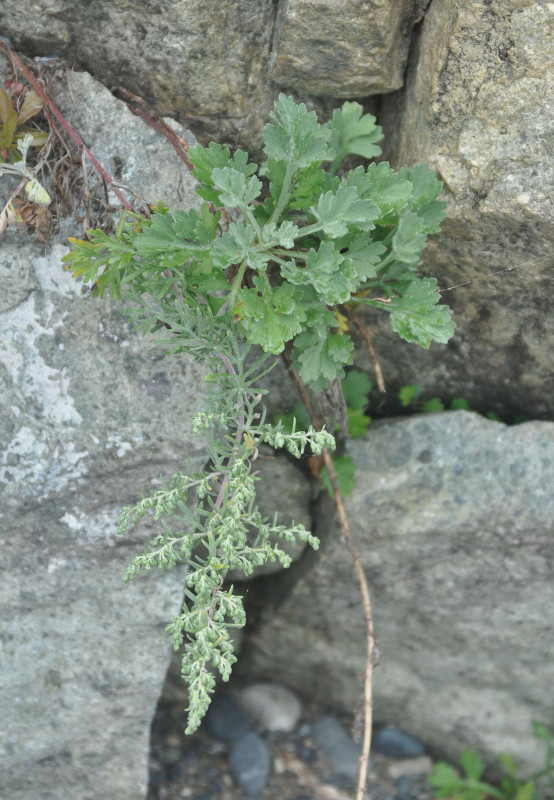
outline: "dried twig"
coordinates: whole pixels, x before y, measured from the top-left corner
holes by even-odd
[[[360,559],[349,524],[342,497],[340,491],[336,472],[329,451],[325,448],[322,453],[324,462],[334,493],[334,499],[339,517],[342,538],[352,556],[363,604],[366,632],[366,660],[364,680],[364,728],[357,789],[356,800],[363,800],[365,789],[371,743],[372,721],[372,676],[375,650],[374,643],[372,611],[368,583]],[[315,410],[308,392],[298,373],[288,365],[302,399],[310,415],[312,423],[317,430],[321,430],[322,422]]]
[[[343,308],[346,315],[351,319],[363,338],[368,349],[373,366],[379,391],[385,393],[386,389],[379,360],[371,339],[365,327],[354,310],[351,308],[345,306]]]
[[[114,183],[113,179],[96,159],[88,148],[83,140],[80,136],[72,127],[52,100],[45,91],[42,85],[25,65],[20,57],[4,43],[0,41],[0,48],[7,54],[10,61],[25,77],[42,99],[50,111],[69,135],[86,154],[90,161],[100,174],[107,184],[111,186],[114,192],[126,210],[133,211],[132,206]]]
[[[172,145],[189,170],[193,172],[193,166],[188,158],[187,154],[189,147],[188,143],[178,134],[152,109],[151,109],[143,98],[129,91],[123,87],[117,86],[115,90],[122,98],[126,103],[130,111],[144,120],[152,127],[163,135]]]

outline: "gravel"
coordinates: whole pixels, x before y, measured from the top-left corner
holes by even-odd
[[[303,707],[301,716],[294,728],[288,732],[266,730],[260,722],[250,719],[238,704],[243,689],[215,695],[216,723],[209,717],[194,736],[184,736],[185,718],[181,703],[173,702],[159,706],[152,728],[149,800],[351,800],[355,797],[356,775],[352,775],[353,754],[360,750],[348,732],[351,721],[338,717],[320,706]],[[431,800],[432,793],[423,773],[432,767],[429,757],[397,759],[372,751],[366,796],[372,800]],[[237,727],[230,739],[230,720],[235,720]]]

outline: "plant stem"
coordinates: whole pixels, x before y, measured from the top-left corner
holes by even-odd
[[[270,223],[276,224],[288,200],[289,196],[290,183],[291,183],[294,172],[294,160],[292,154],[290,154],[283,183],[277,204],[270,219]]]
[[[366,329],[353,309],[346,306],[343,307],[346,314],[354,323],[360,333],[366,344],[371,358],[379,391],[386,394],[386,389],[379,360],[371,339]]]
[[[352,557],[363,603],[366,633],[366,659],[364,679],[364,729],[357,789],[356,800],[363,800],[367,778],[368,765],[371,745],[372,721],[372,676],[375,652],[371,604],[368,584],[351,531],[343,500],[340,492],[337,475],[328,449],[324,448],[322,452],[324,461],[334,493],[334,498],[339,517],[342,538],[346,545]],[[311,417],[313,426],[319,431],[322,427],[321,421],[316,413],[306,388],[296,370],[291,369],[289,364],[290,371]]]
[[[253,214],[251,210],[248,206],[245,206],[240,209],[242,212],[244,217],[247,218],[250,223],[254,229],[259,243],[262,244],[262,233],[257,221]]]

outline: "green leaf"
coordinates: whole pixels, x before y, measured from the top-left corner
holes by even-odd
[[[354,462],[350,457],[344,456],[331,456],[332,462],[336,473],[341,496],[345,498],[356,488],[356,481],[354,477],[356,470],[356,466]],[[320,478],[325,488],[333,499],[334,493],[327,469],[324,467],[320,473]]]
[[[335,241],[335,248],[340,251],[344,257],[349,259],[356,272],[359,283],[377,277],[382,255],[386,252],[386,248],[379,242],[372,242],[367,235],[350,235]]]
[[[410,207],[415,210],[438,199],[443,183],[437,179],[436,172],[425,164],[419,164],[414,166],[411,170],[402,169],[397,173],[399,177],[410,181],[413,187],[410,199]]]
[[[292,164],[296,170],[317,164],[323,160],[326,154],[329,131],[327,125],[323,126],[318,123],[316,112],[308,112],[304,103],[296,104],[293,98],[280,94],[274,105],[274,110],[270,115],[276,124],[267,124],[263,135],[264,149],[268,158]]]
[[[389,224],[391,216],[396,214],[409,203],[413,190],[411,181],[401,178],[399,174],[394,172],[387,161],[369,165],[365,171],[361,166],[349,172],[345,184],[356,188],[360,198],[371,199],[379,208],[383,219],[379,220],[379,224]]]
[[[278,228],[273,224],[267,223],[262,230],[263,242],[269,245],[275,246],[275,242],[282,247],[289,249],[293,249],[295,239],[301,235],[299,228],[293,223],[289,221],[285,221]]]
[[[479,780],[484,772],[485,766],[482,758],[478,753],[471,749],[465,749],[460,756],[460,762],[467,775],[474,780]]]
[[[1,88],[0,91],[0,123],[5,124],[12,113],[14,109],[13,108],[10,97],[5,89]]]
[[[387,307],[391,313],[391,328],[407,341],[416,342],[422,347],[428,349],[432,340],[446,344],[454,332],[454,324],[451,319],[451,311],[447,306],[437,305],[440,297],[437,291],[437,282],[435,278],[416,279],[410,283],[404,295],[400,298],[396,297]]]
[[[17,116],[16,111],[12,109],[8,114],[7,117],[0,130],[0,145],[7,149],[12,145],[14,134],[16,127]]]
[[[516,764],[512,756],[506,753],[502,753],[499,755],[499,759],[508,772],[512,777],[517,777],[518,769]]]
[[[252,342],[261,346],[266,353],[279,354],[284,349],[285,343],[301,331],[303,322],[305,318],[301,308],[297,306],[293,298],[294,287],[288,284],[284,284],[274,289],[269,288],[263,277],[258,276],[253,279],[254,288],[242,288],[238,295],[237,310]]]
[[[417,214],[423,221],[423,231],[427,234],[434,234],[439,232],[441,223],[447,215],[447,203],[444,201],[434,201],[417,210]]]
[[[305,314],[305,327],[309,328],[321,338],[325,338],[328,335],[329,329],[338,328],[339,325],[335,311],[326,307],[321,301],[314,288],[310,285],[297,285],[295,288],[295,301],[302,307]]]
[[[442,401],[438,398],[431,398],[431,399],[422,404],[421,410],[425,413],[435,413],[440,412],[445,410],[445,407]]]
[[[367,433],[372,418],[364,414],[362,409],[353,409],[347,406],[348,434],[353,439],[363,438]]]
[[[230,224],[228,233],[224,233],[214,241],[212,249],[212,258],[214,263],[218,266],[224,269],[233,264],[240,264],[246,256],[253,241],[255,236],[255,231],[251,226],[240,220],[238,222]]]
[[[414,385],[406,385],[400,388],[399,395],[399,399],[403,407],[407,407],[420,395],[422,390],[420,386]]]
[[[324,338],[320,337],[316,331],[310,329],[302,333],[295,338],[292,356],[294,368],[298,371],[303,381],[307,384],[316,392],[322,391],[326,387],[328,382],[337,377],[344,378],[344,365],[352,363],[352,352],[354,345],[348,336],[333,334],[329,334]]]
[[[219,193],[213,187],[212,173],[215,168],[231,167],[248,177],[256,171],[257,165],[252,163],[248,164],[248,154],[238,149],[231,158],[229,149],[222,147],[219,143],[211,142],[207,148],[199,144],[189,150],[188,156],[194,168],[193,175],[204,185],[199,187],[197,191],[201,197],[209,202],[218,204],[219,200]]]
[[[534,736],[539,739],[543,740],[549,744],[554,744],[554,740],[552,736],[546,727],[542,724],[538,722],[534,721],[532,724],[533,732]]]
[[[514,800],[532,800],[535,796],[535,780],[530,780],[522,786],[517,789]]]
[[[396,259],[400,262],[412,265],[416,265],[420,263],[422,253],[426,243],[426,235],[423,231],[424,225],[423,220],[416,214],[407,210],[403,210],[399,216],[397,228],[393,236],[392,243],[392,250]]]
[[[348,370],[348,372],[342,383],[342,388],[345,401],[347,405],[352,409],[364,409],[368,404],[368,396],[372,387],[372,383],[369,379],[366,374],[356,369]]]
[[[423,221],[423,230],[427,234],[439,233],[441,221],[446,217],[446,202],[437,200],[443,184],[437,179],[435,171],[424,164],[414,166],[411,170],[401,169],[398,174],[403,179],[409,180],[413,187],[409,203],[409,208],[416,213]]]
[[[450,410],[464,410],[471,411],[468,401],[463,398],[453,398],[450,403]]]
[[[362,106],[355,102],[345,102],[341,109],[335,109],[329,127],[331,132],[328,159],[332,161],[331,172],[333,172],[347,154],[355,154],[368,158],[373,158],[381,153],[381,148],[375,143],[383,139],[382,128],[376,124],[376,118],[369,113],[362,116],[363,110]]]
[[[219,192],[219,197],[220,203],[231,208],[235,207],[244,208],[261,194],[262,182],[255,176],[248,178],[241,172],[235,169],[228,167],[215,168],[212,173],[212,180],[215,187]]]
[[[310,416],[304,403],[297,401],[294,406],[294,409],[292,413],[287,415],[276,415],[274,421],[275,425],[280,421],[285,432],[290,434],[293,430],[293,421],[296,420],[295,427],[296,431],[301,430],[307,430],[311,424]]]
[[[367,231],[374,229],[373,220],[379,216],[379,209],[371,200],[360,200],[356,188],[341,185],[334,194],[331,190],[321,195],[316,206],[311,206],[310,211],[322,226],[325,233],[332,238],[337,238],[348,233],[348,223],[360,230]]]
[[[263,252],[257,252],[250,250],[247,254],[247,263],[250,268],[255,270],[259,272],[265,271],[269,262],[270,258],[270,254]]]
[[[317,162],[296,173],[291,183],[290,194],[286,207],[293,210],[304,210],[309,208],[315,201],[321,192],[324,179],[327,177],[327,173],[320,169]],[[266,207],[270,215],[280,195],[285,178],[287,163],[276,159],[268,159],[260,168],[260,174],[267,177],[270,182],[270,197],[266,201]]]
[[[439,798],[450,797],[454,796],[464,784],[457,771],[451,766],[443,762],[437,762],[428,777],[429,784],[436,789],[435,797]]]
[[[174,215],[168,212],[153,214],[148,225],[135,237],[134,242],[137,253],[146,257],[157,255],[161,258],[168,254],[183,251],[183,259],[181,263],[185,263],[195,249],[197,230],[199,218],[195,210],[187,211],[176,211]]]
[[[343,303],[350,299],[351,294],[356,288],[357,275],[350,261],[335,250],[332,243],[323,241],[317,252],[312,249],[307,253],[305,267],[302,269],[293,262],[289,262],[281,267],[281,273],[290,283],[312,285],[317,294],[326,305],[333,305],[337,303]]]

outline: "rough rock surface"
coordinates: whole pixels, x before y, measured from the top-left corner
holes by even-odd
[[[412,24],[416,13],[414,0],[403,0],[399,3],[382,2],[362,3],[357,0],[344,0],[338,4],[335,0],[285,0],[279,4],[275,32],[271,68],[272,81],[284,87],[301,93],[341,98],[362,97],[397,90],[403,85]]]
[[[236,145],[239,141],[257,148],[269,108],[281,89],[299,91],[303,98],[330,117],[330,98],[367,95],[397,89],[401,86],[413,22],[422,3],[402,0],[401,6],[388,0],[361,4],[355,0],[340,3],[338,18],[336,4],[327,0],[305,3],[276,0],[189,0],[184,3],[154,3],[143,0],[121,4],[101,0],[85,6],[77,0],[36,3],[4,0],[0,13],[0,31],[27,52],[41,56],[55,52],[86,69],[107,86],[121,86],[149,100],[162,115],[168,115],[193,128],[197,137]]]
[[[473,407],[508,417],[522,413],[551,419],[554,384],[551,355],[554,344],[554,317],[551,310],[554,173],[552,154],[554,118],[551,30],[554,20],[552,3],[514,0],[473,0],[467,4],[447,0],[430,4],[410,63],[404,90],[384,98],[383,119],[387,155],[397,168],[424,161],[436,169],[444,184],[450,212],[440,236],[433,238],[425,258],[425,271],[436,276],[457,322],[457,333],[446,348],[437,346],[427,352],[394,340],[386,320],[373,315],[367,317],[390,389],[406,383],[418,383],[431,392],[448,397],[463,395]]]
[[[348,451],[358,466],[356,490],[347,499],[346,507],[371,588],[377,643],[382,658],[374,674],[374,710],[377,724],[393,724],[454,761],[465,746],[472,746],[491,761],[500,752],[512,752],[525,768],[541,766],[542,750],[530,733],[532,719],[549,725],[554,709],[551,687],[554,680],[551,633],[554,604],[553,532],[554,424],[539,421],[508,427],[467,412],[452,412],[375,425],[370,438],[349,443]],[[328,537],[322,550],[271,619],[269,614],[241,653],[240,673],[249,680],[273,678],[313,700],[332,702],[342,711],[354,711],[361,696],[365,651],[363,617],[351,559],[326,511],[315,531]]]
[[[202,370],[186,358],[165,361],[157,343],[133,335],[117,304],[97,301],[65,271],[60,259],[67,250],[61,237],[49,251],[25,234],[8,233],[2,239],[0,262],[4,274],[13,278],[1,281],[0,348],[1,521],[0,638],[0,766],[2,789],[12,800],[115,797],[136,800],[146,791],[149,728],[169,660],[169,644],[163,627],[180,606],[182,577],[178,572],[122,583],[124,569],[154,531],[143,525],[121,540],[115,536],[119,508],[151,490],[158,478],[190,461],[201,468],[206,456],[191,431],[191,413],[201,402]],[[100,159],[122,155],[122,178],[155,202],[162,187],[166,201],[185,204],[193,181],[180,173],[171,146],[87,75],[70,75],[72,97],[63,108]],[[73,104],[82,111],[77,120],[72,114]],[[116,139],[125,142],[125,150],[118,149]]]
[[[189,125],[192,118],[197,135],[203,130],[208,137],[234,142],[238,130],[258,130],[255,120],[260,104],[267,109],[264,92],[264,72],[269,54],[274,18],[274,0],[189,0],[185,2],[161,4],[142,0],[121,4],[102,0],[85,6],[79,0],[23,5],[7,0],[0,11],[0,30],[18,46],[38,56],[56,52],[87,70],[109,87],[120,85],[152,102],[161,114],[177,118]]]
[[[74,798],[84,800],[112,797],[136,800],[146,792],[149,729],[169,662],[169,642],[163,628],[180,607],[183,575],[178,571],[122,584],[123,570],[154,532],[147,522],[120,539],[115,534],[120,506],[132,503],[188,462],[200,469],[207,459],[200,439],[192,435],[191,420],[201,402],[203,370],[186,357],[163,358],[163,349],[152,339],[133,334],[117,303],[97,300],[66,272],[60,259],[67,251],[65,236],[78,233],[67,219],[54,245],[47,249],[25,234],[5,233],[0,256],[0,428],[1,544],[4,555],[0,585],[1,630],[0,717],[5,721],[0,732],[2,787],[14,800]],[[173,207],[195,205],[194,181],[169,144],[86,73],[71,73],[58,85],[57,103],[100,161],[111,173],[118,164],[120,181],[153,203],[161,199]],[[277,512],[310,526],[308,480],[288,460],[260,458],[260,505],[267,516]],[[277,411],[284,388],[282,383],[272,402]],[[191,134],[177,125],[178,133],[193,143]]]

